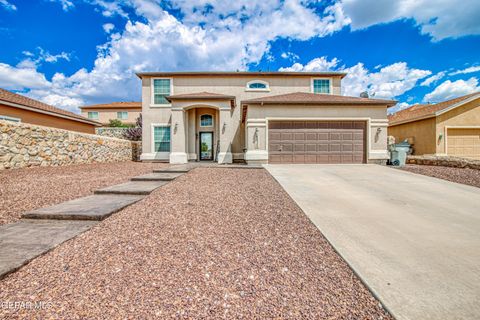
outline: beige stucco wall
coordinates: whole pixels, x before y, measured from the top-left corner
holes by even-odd
[[[388,127],[388,134],[395,137],[396,142],[400,142],[408,139],[413,145],[414,151],[414,155],[433,154],[436,152],[436,148],[435,125],[436,125],[435,118],[426,119],[417,121]]]
[[[241,113],[240,102],[243,100],[261,97],[269,95],[274,95],[285,94],[295,92],[311,92],[311,86],[312,76],[287,76],[283,77],[273,76],[214,76],[210,77],[202,76],[176,76],[172,78],[173,82],[173,94],[197,93],[203,91],[236,96],[236,105],[227,117],[227,125],[225,138],[231,138],[231,152],[234,158],[242,158],[245,141],[245,130],[241,123]],[[171,107],[162,107],[152,106],[151,99],[151,78],[145,76],[142,80],[142,104],[143,126],[143,153],[151,158],[151,128],[152,124],[167,123],[171,123],[172,112]],[[261,80],[269,83],[269,91],[246,91],[246,84],[253,80]],[[332,77],[332,94],[341,94],[341,81],[339,77]],[[188,101],[186,102],[176,102],[173,107],[180,107],[185,108],[190,104],[199,102]],[[217,109],[223,107],[222,103],[211,101],[207,107],[211,106]],[[192,150],[189,142],[188,153]],[[217,126],[224,126],[221,122]],[[220,120],[220,116],[216,118]]]
[[[387,123],[387,117],[386,106],[300,106],[296,105],[258,106],[252,105],[248,107],[247,120],[245,124],[241,124],[241,109],[240,102],[244,100],[272,95],[277,95],[295,92],[311,92],[311,86],[312,76],[299,76],[278,77],[273,76],[240,76],[236,77],[228,76],[215,77],[195,76],[174,76],[173,81],[173,95],[189,93],[209,92],[236,96],[236,104],[232,109],[228,101],[185,101],[179,100],[168,106],[151,106],[151,78],[146,77],[142,79],[143,150],[143,159],[149,159],[158,158],[158,155],[152,154],[152,124],[170,124],[174,127],[176,123],[183,121],[181,132],[172,133],[172,140],[181,136],[181,141],[186,140],[185,145],[172,145],[172,153],[188,153],[188,159],[194,159],[197,150],[198,139],[192,140],[194,133],[198,133],[199,115],[207,110],[215,112],[214,118],[216,127],[214,136],[215,144],[219,137],[221,143],[220,152],[232,153],[234,159],[243,159],[245,147],[253,151],[253,157],[265,159],[267,151],[266,136],[266,120],[270,118],[288,117],[293,118],[344,119],[363,120],[369,123],[367,130],[368,160],[389,158],[386,151]],[[246,91],[246,83],[253,80],[260,80],[269,82],[270,91]],[[332,93],[341,94],[340,78],[332,78]],[[260,138],[256,146],[251,145],[252,136],[257,128],[260,132]],[[164,161],[168,159],[163,155]]]
[[[268,122],[276,120],[354,120],[367,122],[367,160],[371,161],[376,160],[384,160],[388,158],[386,150],[387,146],[387,115],[386,106],[326,106],[304,105],[250,105],[248,108],[246,124],[247,126],[247,160],[258,161],[264,162],[268,157],[267,143],[268,131]]]
[[[100,109],[82,110],[81,115],[88,118],[88,112],[98,112],[99,118],[93,120],[100,122],[104,124],[108,124],[111,119],[117,119],[117,112],[128,112],[128,117],[126,120],[120,119],[123,123],[129,124],[133,124],[139,116],[141,112],[141,109],[135,108],[130,108],[114,109],[108,108],[110,109]]]
[[[436,120],[436,132],[437,138],[441,133],[443,137],[437,145],[437,154],[446,154],[446,144],[448,131],[447,130],[448,127],[480,127],[480,99],[477,99],[464,105],[447,112],[438,116]]]

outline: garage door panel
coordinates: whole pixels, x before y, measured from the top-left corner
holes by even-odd
[[[328,141],[329,139],[329,133],[327,132],[320,132],[319,134],[318,132],[317,139],[317,140],[321,140]]]
[[[317,146],[317,151],[320,152],[328,152],[329,150],[329,144],[327,143],[319,143]]]
[[[353,138],[354,134],[351,132],[347,132],[349,133],[342,133],[342,140],[353,140]]]
[[[269,162],[274,163],[361,163],[365,162],[365,122],[348,121],[272,121],[269,124]]]
[[[296,141],[300,141],[301,139],[301,141],[305,140],[305,133],[303,132],[299,132],[301,133],[294,133],[294,140]]]
[[[273,129],[271,133],[270,131],[270,135],[269,139],[273,141],[277,140],[281,140],[281,133],[279,132],[273,131]]]
[[[293,140],[293,133],[291,132],[283,132],[282,131],[280,140]]]
[[[353,144],[349,143],[345,144],[342,144],[342,152],[352,152],[354,148]]]
[[[305,144],[300,144],[298,143],[293,145],[293,151],[296,152],[305,152]]]
[[[310,141],[310,140],[315,141],[317,140],[317,133],[313,132],[306,132],[305,135],[305,140]]]
[[[315,153],[317,150],[317,146],[316,144],[312,144],[309,143],[305,144],[305,151],[307,152],[311,152]]]
[[[305,163],[311,164],[313,163],[317,163],[317,155],[315,154],[305,154]]]
[[[337,152],[341,151],[341,144],[339,143],[332,143],[330,144],[329,145],[329,150],[327,151],[333,152]]]

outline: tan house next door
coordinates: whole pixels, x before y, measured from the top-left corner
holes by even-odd
[[[365,141],[366,121],[271,121],[269,124],[268,144],[269,152],[269,163],[321,163],[325,164],[334,163],[366,163]]]

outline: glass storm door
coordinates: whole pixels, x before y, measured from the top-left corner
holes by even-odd
[[[200,132],[200,160],[213,160],[213,132]]]

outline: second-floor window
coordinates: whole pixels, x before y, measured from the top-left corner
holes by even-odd
[[[153,79],[153,104],[158,105],[163,105],[170,104],[170,102],[165,98],[171,94],[171,79]]]
[[[313,91],[313,93],[322,94],[330,94],[330,79],[313,79],[312,87]]]
[[[252,80],[254,81],[249,81],[246,86],[246,91],[269,91],[269,86],[268,82],[260,80]]]
[[[97,112],[88,112],[88,118],[91,119],[98,119],[99,117],[99,113]]]
[[[117,119],[125,120],[128,119],[128,112],[124,112],[126,111],[122,112],[117,112]]]

